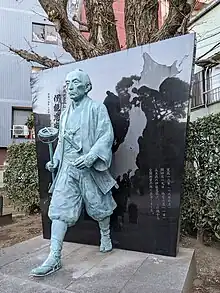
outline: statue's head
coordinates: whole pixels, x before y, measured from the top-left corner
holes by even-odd
[[[92,86],[91,81],[88,75],[83,70],[79,69],[75,69],[75,70],[67,74],[66,79],[67,91],[69,96],[71,100],[75,101],[79,101],[80,100],[85,96],[87,95],[90,90],[91,92]]]

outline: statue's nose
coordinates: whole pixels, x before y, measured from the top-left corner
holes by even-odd
[[[73,83],[70,83],[69,89],[73,89]]]

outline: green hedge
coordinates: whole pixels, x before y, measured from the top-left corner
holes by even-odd
[[[23,211],[27,213],[33,213],[39,210],[39,205],[38,178],[37,162],[36,153],[36,148],[35,143],[22,143],[20,144],[15,144],[11,145],[8,149],[7,156],[7,162],[6,168],[4,172],[4,182],[6,194],[9,199],[14,205],[17,210]]]
[[[197,233],[202,238],[204,233],[208,233],[220,239],[220,157],[219,153],[220,149],[220,114],[208,116],[191,123],[189,129],[187,137],[187,149],[184,184],[184,191],[182,199],[182,232]],[[38,179],[35,143],[23,143],[18,145],[13,145],[9,147],[8,152],[7,166],[4,175],[4,182],[8,197],[14,204],[16,208],[31,213],[39,209]]]
[[[191,122],[187,137],[187,151],[184,184],[184,193],[182,199],[182,230],[190,233],[197,232],[198,237],[202,240],[205,232],[220,239],[220,114],[215,114],[199,119],[192,123]]]

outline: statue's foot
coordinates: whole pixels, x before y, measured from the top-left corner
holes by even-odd
[[[31,271],[30,276],[38,277],[42,277],[47,276],[57,271],[61,268],[61,262],[59,258],[59,260],[54,258],[53,256],[49,256],[47,260],[40,266],[36,268]]]
[[[109,236],[102,236],[101,240],[100,251],[101,252],[105,253],[106,252],[110,252],[112,249],[112,244],[111,240]]]

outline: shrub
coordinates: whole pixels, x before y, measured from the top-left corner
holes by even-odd
[[[26,212],[27,213],[32,213],[39,210],[39,203],[38,180],[37,160],[36,155],[36,148],[35,143],[29,143],[14,144],[8,147],[6,167],[4,174],[4,183],[5,187],[6,195],[13,204],[17,210]]]
[[[184,190],[182,201],[182,226],[183,230],[191,233],[193,232],[197,232],[197,237],[202,241],[205,232],[220,239],[220,114],[216,114],[201,118],[190,124],[190,125],[187,137],[187,149],[185,169]]]
[[[220,239],[220,145],[220,114],[214,114],[197,120],[189,125],[189,130],[187,136],[187,147],[185,168],[184,189],[182,200],[182,232],[197,233],[198,238],[202,241],[204,233],[208,233],[215,237]],[[31,213],[39,209],[38,177],[36,153],[35,143],[24,143],[20,144],[13,144],[8,149],[7,165],[4,174],[4,180],[7,196],[12,202],[17,209],[22,210],[26,212]]]

